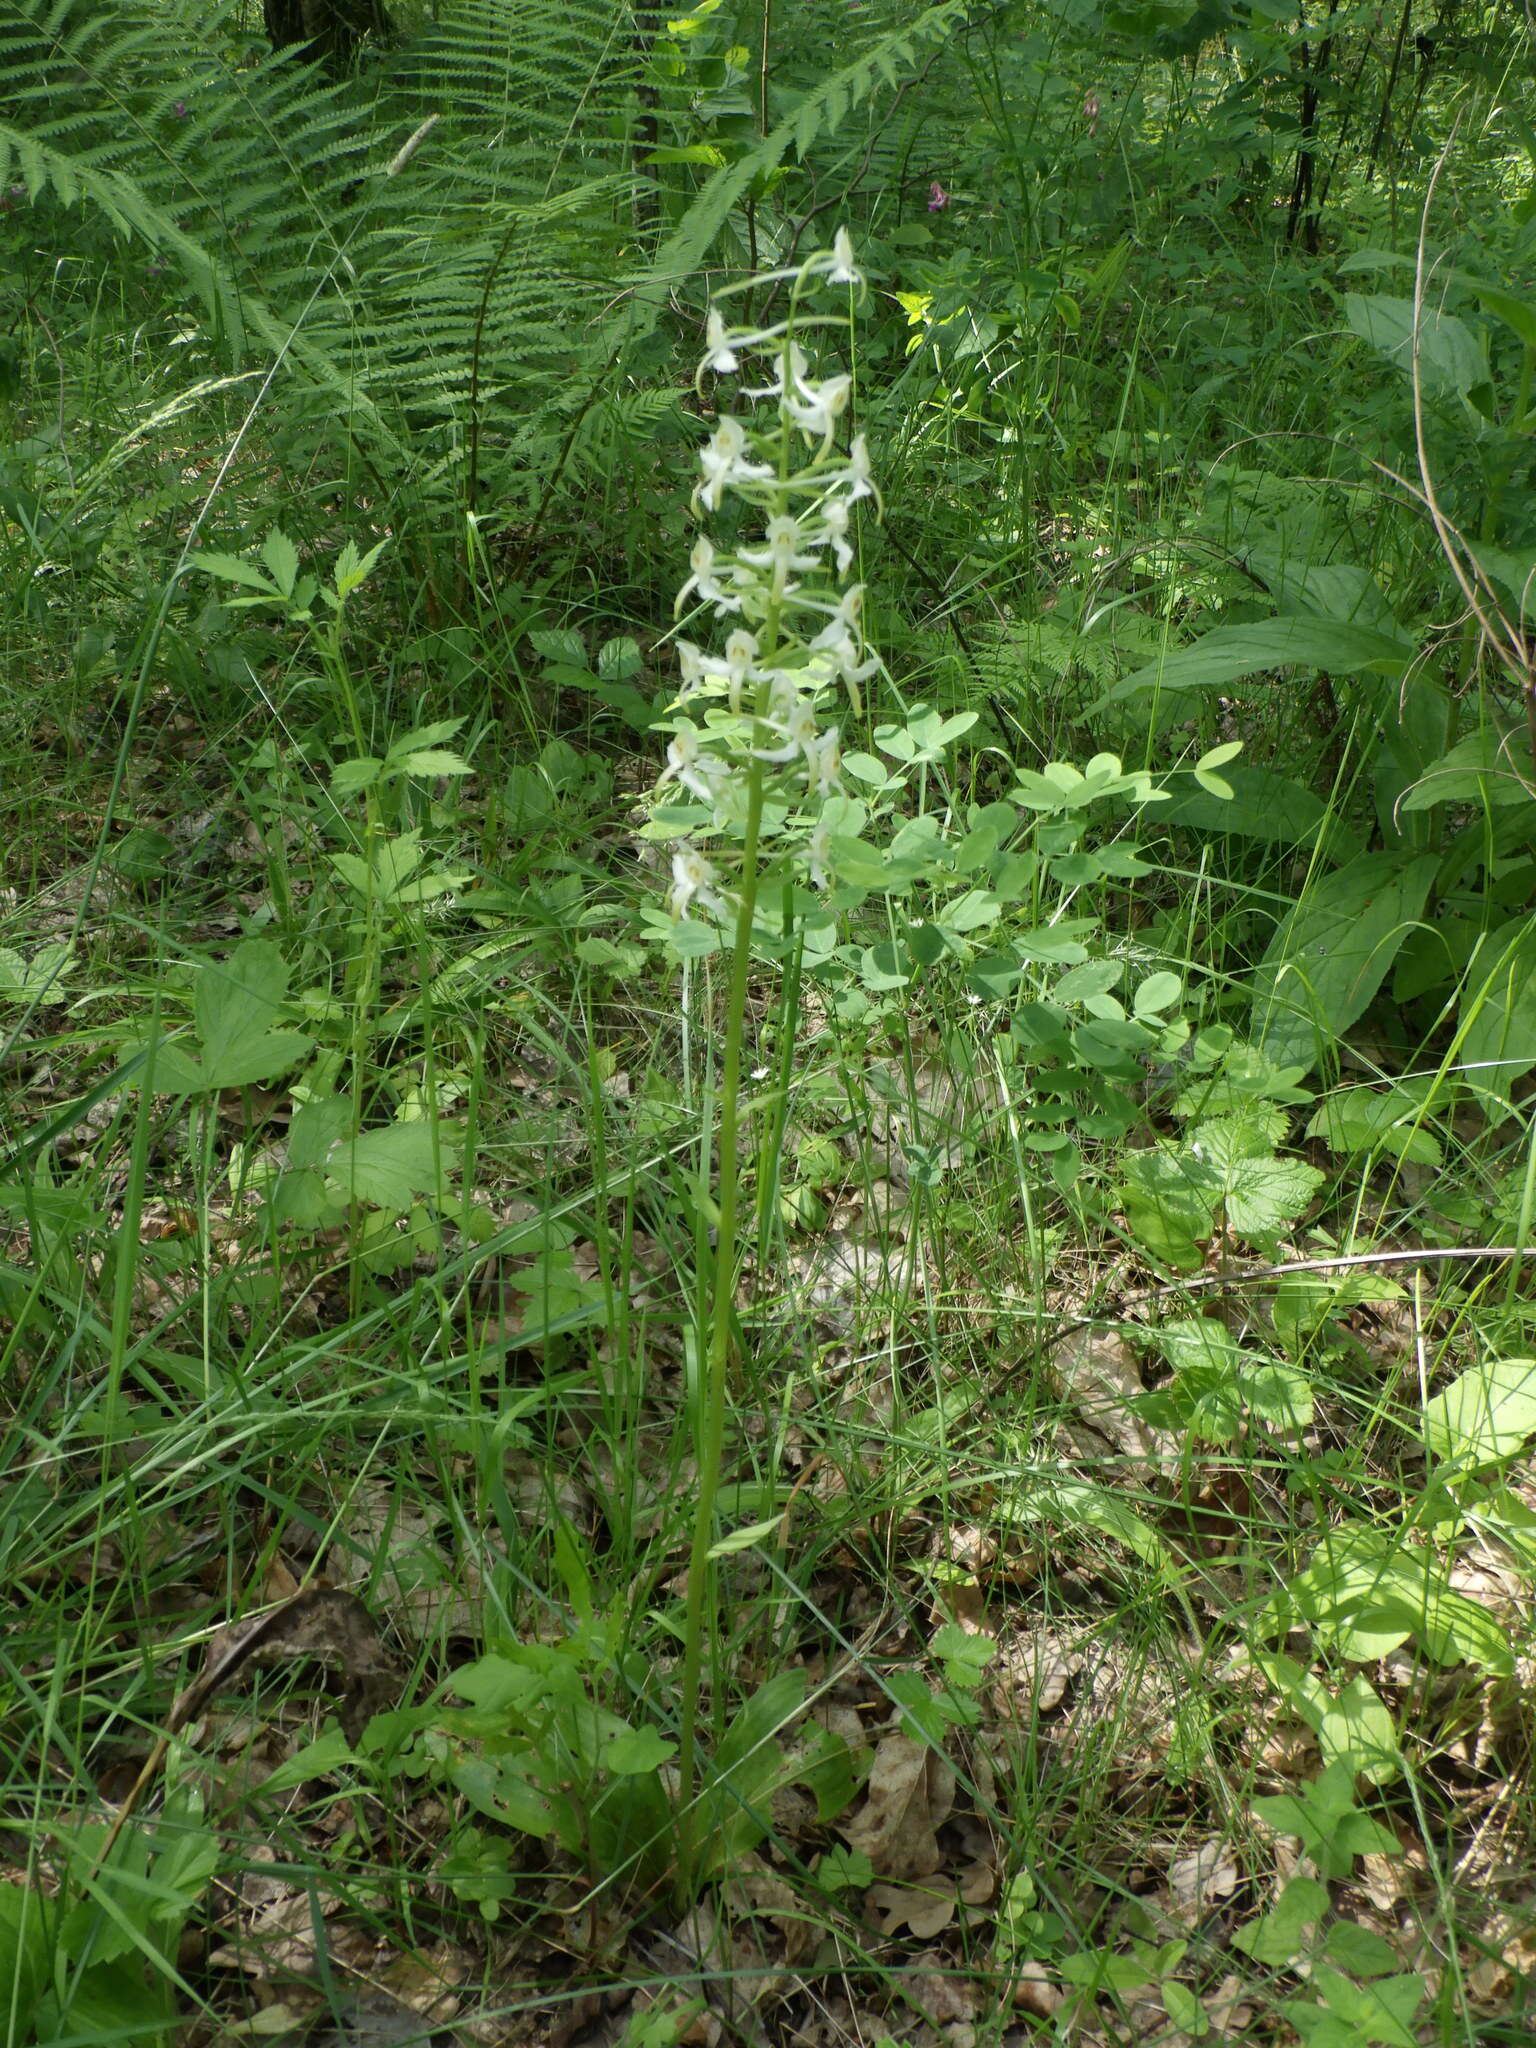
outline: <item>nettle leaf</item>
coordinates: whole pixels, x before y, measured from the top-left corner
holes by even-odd
[[[1221,1325],[1200,1317],[1169,1323],[1150,1333],[1155,1344],[1175,1369],[1175,1380],[1166,1397],[1176,1416],[1206,1441],[1228,1442],[1255,1421],[1289,1432],[1304,1426],[1313,1416],[1311,1381],[1298,1368],[1246,1351]]]
[[[1513,1358],[1487,1361],[1469,1369],[1424,1405],[1425,1439],[1436,1456],[1468,1472],[1518,1453],[1536,1432],[1536,1358]]]
[[[1124,1156],[1119,1194],[1131,1230],[1148,1251],[1176,1266],[1187,1267],[1199,1262],[1199,1245],[1211,1234],[1225,1181],[1212,1163],[1189,1151],[1178,1152],[1161,1147]]]
[[[1271,1157],[1237,1159],[1228,1168],[1223,1203],[1227,1225],[1240,1235],[1262,1245],[1271,1241],[1304,1211],[1323,1182],[1324,1174],[1302,1162]]]

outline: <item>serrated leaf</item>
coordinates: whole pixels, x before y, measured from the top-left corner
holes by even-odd
[[[225,962],[207,962],[200,971],[194,996],[194,1017],[201,1058],[194,1066],[183,1046],[164,1046],[157,1064],[157,1086],[182,1090],[214,1090],[244,1086],[269,1079],[300,1061],[312,1048],[312,1040],[298,1031],[273,1028],[286,1000],[289,972],[280,950],[272,941],[254,940],[243,943]]]
[[[407,773],[424,777],[443,776],[468,776],[474,772],[470,763],[458,754],[440,749],[423,749],[404,756],[401,765]]]
[[[465,721],[462,716],[451,719],[436,721],[402,735],[391,743],[388,756],[392,762],[417,751],[439,747],[454,736],[462,727]]]
[[[1437,1137],[1422,1121],[1431,1083],[1414,1084],[1401,1083],[1382,1090],[1361,1084],[1336,1090],[1323,1100],[1306,1127],[1308,1136],[1319,1137],[1335,1152],[1346,1155],[1377,1152],[1392,1158],[1433,1167],[1440,1165],[1444,1151]]]
[[[414,1196],[441,1193],[442,1173],[432,1128],[424,1123],[398,1123],[363,1134],[334,1148],[325,1165],[327,1181],[349,1200],[360,1200],[397,1213],[408,1209]]]
[[[376,782],[384,766],[384,762],[376,757],[366,756],[349,758],[336,764],[331,771],[330,786],[338,796],[348,796],[368,787]],[[358,868],[364,865],[358,862]]]
[[[282,594],[277,585],[252,563],[240,557],[220,553],[199,551],[189,557],[190,563],[218,579],[256,590],[274,598]]]
[[[267,535],[262,547],[261,556],[283,596],[291,595],[298,575],[299,557],[295,544],[277,528]]]
[[[1322,1172],[1299,1161],[1270,1158],[1238,1160],[1230,1167],[1224,1200],[1225,1216],[1229,1226],[1243,1236],[1260,1243],[1273,1238],[1300,1215],[1313,1198],[1324,1179]]]

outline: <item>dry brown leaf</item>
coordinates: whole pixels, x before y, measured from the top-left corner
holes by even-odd
[[[948,1926],[956,1914],[956,1895],[953,1887],[933,1888],[878,1883],[869,1887],[864,1900],[865,1914],[885,1935],[890,1936],[907,1929],[919,1939],[930,1939]]]
[[[1031,1960],[1020,1963],[1011,1994],[1013,2007],[1044,2019],[1051,2019],[1062,2007],[1065,1995],[1040,1963]]]
[[[1178,1443],[1166,1432],[1150,1429],[1132,1406],[1146,1394],[1138,1361],[1129,1343],[1119,1332],[1088,1330],[1073,1331],[1057,1345],[1050,1361],[1062,1395],[1088,1427],[1127,1456],[1171,1471],[1177,1464]]]
[[[1173,1918],[1191,1926],[1204,1917],[1214,1902],[1230,1897],[1240,1881],[1242,1875],[1226,1843],[1213,1840],[1174,1860],[1169,1866],[1167,1910]]]
[[[999,1713],[1006,1716],[1023,1711],[1035,1715],[1048,1713],[1061,1704],[1073,1679],[1084,1669],[1084,1657],[1070,1643],[1044,1629],[1030,1638],[1001,1641],[991,1670],[993,1701]]]
[[[897,1732],[884,1736],[878,1744],[869,1777],[865,1803],[841,1828],[851,1848],[866,1855],[877,1876],[899,1879],[925,1877],[937,1870],[943,1858],[935,1833],[953,1808],[955,1775],[943,1757],[929,1746]]]
[[[369,1717],[398,1695],[400,1670],[384,1644],[365,1605],[354,1593],[336,1587],[313,1586],[290,1597],[279,1608],[219,1630],[209,1641],[201,1690],[214,1691],[249,1663],[267,1665],[314,1660],[345,1679],[346,1695],[339,1717],[349,1741],[356,1741]]]

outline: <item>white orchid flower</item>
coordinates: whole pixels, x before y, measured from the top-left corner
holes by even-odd
[[[820,441],[825,447],[835,431],[836,422],[847,406],[852,387],[852,378],[845,373],[818,383],[797,376],[794,381],[795,396],[786,391],[780,401],[783,412],[810,439]]]
[[[667,748],[666,765],[658,781],[658,787],[673,779],[702,802],[713,804],[722,783],[731,773],[728,762],[700,748],[700,732],[688,721],[682,721]]]
[[[784,592],[791,572],[815,568],[816,556],[802,551],[802,535],[798,521],[791,515],[779,514],[767,520],[765,531],[766,547],[756,550],[743,550],[740,559],[744,565],[771,571],[775,591]]]
[[[681,841],[674,849],[672,857],[673,886],[669,894],[669,905],[674,919],[681,919],[696,899],[704,909],[719,914],[728,908],[718,889],[718,875],[711,863],[690,844]]]
[[[848,228],[839,227],[834,236],[830,267],[826,270],[826,282],[830,285],[843,285],[861,288],[866,282],[855,261],[852,240]]]
[[[771,465],[749,461],[747,434],[740,421],[731,416],[721,418],[715,432],[700,453],[700,463],[705,480],[694,492],[694,501],[714,510],[719,509],[726,488],[769,479],[774,474]]]
[[[681,587],[674,608],[674,615],[681,612],[690,593],[696,589],[702,601],[714,604],[717,615],[730,612],[739,612],[742,608],[741,598],[723,586],[716,574],[716,551],[707,536],[699,536],[690,552],[691,574]]]

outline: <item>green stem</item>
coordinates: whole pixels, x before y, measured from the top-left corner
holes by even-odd
[[[718,1223],[709,1331],[696,1395],[698,1461],[697,1492],[686,1598],[679,1770],[679,1886],[685,1902],[691,1898],[697,1847],[693,1806],[698,1776],[697,1733],[706,1624],[713,1641],[717,1614],[716,1570],[710,1556],[724,1445],[737,1254],[738,1198],[741,1159],[743,1042],[750,973],[765,777],[761,762],[751,764],[721,1077],[718,1167]]]

